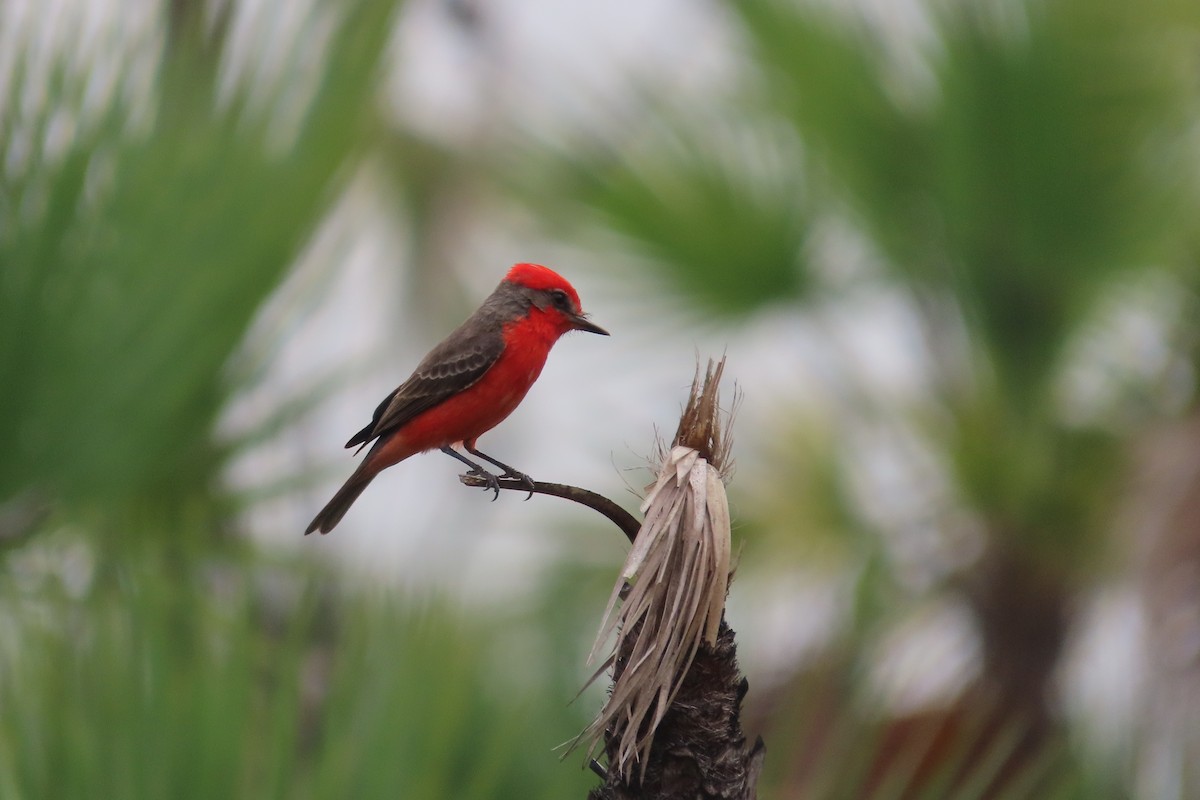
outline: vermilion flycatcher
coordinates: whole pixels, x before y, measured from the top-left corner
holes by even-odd
[[[532,489],[531,478],[475,449],[476,438],[500,423],[517,407],[541,372],[552,346],[565,333],[575,329],[608,336],[605,330],[586,319],[576,291],[564,278],[542,265],[523,263],[514,265],[497,288],[464,323],[430,351],[410,377],[379,404],[370,423],[346,442],[346,448],[374,443],[362,463],[305,530],[326,533],[334,528],[377,473],[415,454],[437,448],[468,465],[499,496],[499,478],[451,447],[460,443],[466,452],[504,469],[503,477],[517,478]]]

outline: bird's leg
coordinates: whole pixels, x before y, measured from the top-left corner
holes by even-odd
[[[498,498],[500,489],[499,480],[496,475],[486,470],[479,464],[470,460],[449,446],[441,447],[441,451],[468,465],[471,469],[469,474],[474,474],[483,478],[486,483],[486,489],[490,489],[494,491],[493,502]]]
[[[534,482],[528,475],[517,470],[512,467],[489,456],[474,448],[474,446],[464,443],[464,448],[469,453],[490,463],[503,469],[504,473],[501,477],[515,478],[530,492],[525,499],[527,500],[532,497],[535,486]]]

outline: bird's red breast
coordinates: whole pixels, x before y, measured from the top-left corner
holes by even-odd
[[[463,441],[471,442],[507,418],[521,402],[542,371],[552,346],[562,333],[558,317],[533,307],[527,315],[504,326],[505,347],[503,353],[476,383],[413,418],[370,456],[374,470],[381,470],[415,454]]]

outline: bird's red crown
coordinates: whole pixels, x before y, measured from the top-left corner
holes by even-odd
[[[531,263],[518,263],[513,266],[506,275],[505,280],[534,290],[560,289],[568,293],[577,309],[581,306],[577,292],[567,280],[552,270],[544,266]]]

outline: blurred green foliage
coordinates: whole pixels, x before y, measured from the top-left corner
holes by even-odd
[[[497,631],[435,601],[413,606],[392,595],[336,590],[330,572],[255,555],[175,559],[165,543],[105,555],[67,531],[44,534],[36,545],[5,565],[0,583],[4,645],[0,650],[0,794],[11,798],[88,797],[469,798],[582,796],[591,779],[578,766],[561,763],[552,750],[582,727],[581,713],[536,682],[514,682],[494,650]]]
[[[795,300],[804,295],[809,278],[801,263],[811,210],[788,171],[796,155],[795,143],[787,137],[772,137],[770,131],[751,131],[751,144],[744,143],[747,133],[734,120],[692,119],[686,128],[672,131],[672,139],[659,150],[619,158],[608,152],[596,161],[566,161],[568,168],[555,182],[557,191],[577,203],[586,203],[599,217],[606,230],[638,243],[651,257],[704,304],[725,312],[748,313],[765,303]],[[545,212],[553,218],[564,210],[547,204]]]
[[[748,56],[739,91],[726,91],[707,114],[746,131],[736,137],[717,137],[675,98],[662,99],[611,144],[569,153],[560,169],[575,191],[542,195],[539,208],[584,230],[617,231],[629,251],[660,265],[678,287],[734,323],[783,298],[817,316],[859,294],[896,299],[915,320],[927,382],[918,398],[889,396],[862,379],[858,364],[837,364],[833,433],[808,430],[782,411],[757,485],[741,491],[740,517],[755,541],[774,545],[758,565],[765,572],[786,573],[787,548],[795,571],[840,535],[855,588],[857,630],[837,639],[841,669],[868,670],[872,641],[914,603],[932,596],[966,604],[981,642],[981,676],[957,701],[959,714],[1000,695],[1069,779],[1058,795],[1044,790],[1028,796],[1117,796],[1123,791],[1109,766],[1053,745],[1064,729],[1049,699],[1080,596],[1104,581],[1126,546],[1113,540],[1149,433],[1196,410],[1197,315],[1151,309],[1168,352],[1161,367],[1138,375],[1138,365],[1081,362],[1080,351],[1110,320],[1112,307],[1135,304],[1139,286],[1164,285],[1195,309],[1198,202],[1195,143],[1197,14],[1194,4],[1165,0],[1135,5],[1114,0],[921,4],[903,34],[881,27],[884,17],[828,4],[769,0],[728,4]],[[863,498],[854,436],[872,428],[903,432],[913,474],[934,467],[933,503],[922,523],[945,538],[972,531],[980,552],[917,591],[887,544],[913,532]],[[851,774],[827,773],[811,745],[789,746],[789,723],[777,718],[767,727],[769,780],[781,796],[860,797]],[[859,252],[813,252],[809,234],[831,218],[858,237]],[[986,781],[971,791],[901,781],[880,797],[995,796]],[[1081,370],[1114,399],[1083,413],[1067,399]],[[719,158],[680,159],[680,142],[718,141]],[[1200,775],[1185,768],[1178,797],[1194,795]],[[765,160],[774,168],[761,192],[753,166]],[[1166,373],[1187,376],[1168,400]],[[1185,521],[1175,534],[1184,542],[1196,532]],[[787,142],[782,159],[763,142]]]
[[[229,393],[224,373],[254,314],[281,279],[332,200],[340,170],[360,151],[373,105],[375,78],[393,10],[391,3],[362,2],[346,6],[295,139],[285,148],[271,140],[272,110],[249,102],[250,85],[218,98],[220,25],[206,33],[202,4],[177,4],[152,97],[139,99],[152,109],[150,129],[143,132],[128,122],[137,113],[116,97],[102,114],[88,114],[82,102],[86,76],[55,75],[55,91],[40,108],[36,100],[47,88],[16,78],[7,100],[11,109],[33,107],[32,115],[7,114],[0,152],[12,153],[15,137],[45,142],[51,122],[68,113],[80,131],[63,154],[32,152],[4,184],[0,244],[5,283],[0,298],[0,404],[0,497],[31,487],[72,501],[172,508],[193,496],[206,503],[220,462],[212,440],[213,424]]]
[[[737,324],[772,304],[817,311],[864,287],[900,296],[920,323],[930,375],[925,397],[900,406],[857,385],[841,411],[866,429],[886,418],[926,448],[947,488],[946,515],[978,527],[984,555],[919,591],[907,585],[884,545],[890,531],[863,507],[843,430],[814,431],[799,414],[779,421],[779,436],[737,509],[750,545],[740,575],[817,565],[852,573],[852,620],[817,666],[799,664],[765,700],[755,679],[748,701],[769,742],[764,797],[1119,797],[1135,779],[1082,753],[1046,699],[1078,591],[1098,584],[1112,564],[1111,532],[1144,431],[1194,407],[1200,334],[1195,313],[1162,318],[1171,366],[1191,365],[1186,400],[1166,403],[1161,373],[1113,389],[1137,397],[1138,416],[1102,412],[1082,420],[1062,400],[1073,358],[1123,288],[1161,279],[1195,308],[1199,206],[1194,165],[1196,12],[1187,3],[1060,0],[923,6],[929,29],[901,47],[853,13],[780,0],[728,5],[746,51],[744,86],[702,113],[652,95],[641,135],[553,154],[539,144],[458,152],[398,128],[375,110],[398,1],[351,0],[313,5],[330,22],[327,42],[293,42],[318,69],[306,90],[229,70],[230,5],[173,1],[161,7],[161,58],[145,98],[115,91],[99,108],[67,58],[41,75],[35,40],[15,60],[0,115],[0,741],[0,797],[582,797],[595,779],[550,750],[582,728],[587,709],[565,707],[575,676],[551,657],[534,688],[529,665],[501,657],[508,634],[537,638],[524,655],[575,646],[584,610],[574,590],[597,574],[579,563],[554,570],[529,614],[475,614],[347,588],[338,573],[268,556],[236,537],[235,504],[219,483],[231,446],[214,439],[214,421],[240,387],[232,366],[254,314],[279,284],[363,155],[378,155],[405,196],[417,256],[437,213],[442,185],[465,174],[512,190],[562,237],[622,244],[657,267],[703,307]],[[979,735],[996,695],[965,693],[942,720],[901,719],[861,694],[877,637],[904,606],[928,595],[959,596],[974,612],[984,648],[982,677],[1019,713]],[[833,218],[861,237],[871,264],[830,281],[812,235]],[[277,428],[305,407],[303,398],[270,422]]]
[[[587,722],[562,693],[516,683],[495,654],[496,631],[436,602],[415,607],[388,593],[351,592],[334,570],[272,558],[232,536],[235,505],[219,480],[231,445],[215,440],[214,422],[240,384],[231,366],[255,314],[288,272],[376,132],[378,84],[398,2],[317,3],[331,24],[323,49],[305,55],[320,65],[295,127],[280,135],[290,77],[271,85],[256,75],[227,76],[232,5],[183,2],[161,6],[161,62],[145,97],[115,92],[99,110],[85,98],[89,76],[70,72],[65,53],[46,81],[23,69],[47,59],[32,35],[6,93],[0,147],[7,170],[0,194],[0,538],[0,793],[4,798],[475,797],[582,796],[592,777],[552,752]],[[52,130],[68,118],[72,133],[61,152],[51,150]],[[137,84],[130,57],[115,85]]]
[[[661,147],[641,146],[626,159],[605,150],[572,154],[563,173],[590,176],[570,195],[575,205],[553,202],[624,234],[629,245],[662,263],[684,288],[718,312],[737,316],[787,297],[815,306],[840,299],[810,262],[803,233],[822,215],[844,213],[880,256],[882,272],[862,277],[907,297],[927,335],[935,401],[951,414],[929,434],[971,508],[1033,530],[1052,522],[1061,536],[1095,538],[1128,440],[1069,421],[1060,401],[1068,355],[1095,320],[1106,292],[1135,276],[1182,275],[1181,292],[1196,280],[1191,248],[1196,226],[1195,150],[1186,132],[1196,110],[1191,49],[1197,20],[1190,6],[1166,0],[1136,7],[1116,2],[953,4],[927,10],[933,31],[921,46],[898,47],[857,17],[787,0],[734,4],[755,69],[747,97],[726,111],[752,130],[766,128],[772,141],[795,141],[793,157],[772,160],[771,193],[756,192],[748,164],[763,153],[763,133],[724,138],[720,158],[679,158],[680,142],[703,137],[691,116],[650,116]],[[1184,317],[1173,341],[1188,341],[1195,321]],[[1038,537],[1053,550],[1058,537]]]

